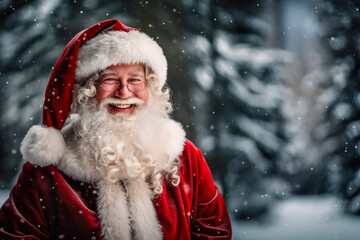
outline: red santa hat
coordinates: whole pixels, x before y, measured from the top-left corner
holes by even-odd
[[[167,72],[167,62],[165,57],[161,48],[152,38],[136,29],[126,26],[117,20],[113,19],[98,23],[76,34],[73,38],[67,45],[54,66],[45,94],[45,99],[43,107],[42,127],[37,125],[30,128],[21,145],[21,149],[24,159],[41,166],[54,164],[61,158],[65,151],[65,143],[62,135],[60,131],[69,115],[73,96],[74,82],[86,81],[88,77],[112,65],[125,64],[141,63],[151,68],[158,78],[160,87],[165,84]]]

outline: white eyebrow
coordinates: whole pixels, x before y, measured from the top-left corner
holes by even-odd
[[[114,74],[115,76],[116,72],[117,71],[113,71],[111,70],[106,69],[104,70],[101,72],[100,71],[100,76],[106,75],[109,74]]]
[[[144,76],[144,73],[140,71],[136,72],[134,72],[129,75],[133,76]]]
[[[106,69],[104,70],[101,72],[100,71],[100,76],[106,75],[108,74],[112,74],[116,75],[118,73],[115,71]],[[144,76],[144,73],[140,71],[135,72],[131,73],[130,72],[130,76]]]

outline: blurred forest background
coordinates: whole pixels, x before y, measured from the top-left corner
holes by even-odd
[[[233,219],[239,221],[265,218],[275,203],[296,195],[331,195],[341,199],[343,211],[355,215],[360,215],[360,144],[360,70],[360,2],[356,0],[249,0],[245,1],[227,0],[101,0],[15,0],[0,0],[1,27],[0,32],[0,188],[9,189],[14,183],[23,163],[19,150],[20,143],[30,126],[41,123],[41,113],[44,93],[52,68],[67,42],[79,31],[103,20],[115,18],[150,35],[162,46],[169,63],[168,84],[171,88],[175,110],[172,116],[183,124],[188,136],[204,153],[217,183],[221,189]]]

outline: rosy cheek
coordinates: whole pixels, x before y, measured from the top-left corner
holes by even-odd
[[[134,93],[135,96],[134,97],[138,98],[146,102],[145,95],[142,93]]]
[[[99,103],[103,100],[111,95],[112,93],[107,92],[103,91],[101,90],[103,89],[97,89],[96,98]]]
[[[145,101],[145,105],[147,103],[149,98],[149,94],[147,90],[147,88],[144,92],[144,94],[142,98],[143,101]]]

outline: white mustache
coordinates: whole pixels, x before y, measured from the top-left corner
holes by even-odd
[[[138,98],[121,99],[111,98],[105,98],[100,104],[101,107],[103,107],[109,104],[114,104],[112,105],[121,104],[128,104],[139,105],[143,105],[144,103],[144,101]]]

